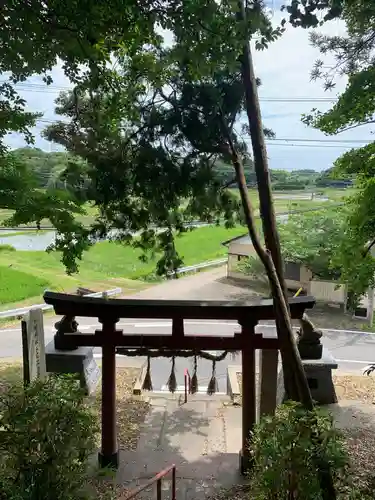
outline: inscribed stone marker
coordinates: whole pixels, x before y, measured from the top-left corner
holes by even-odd
[[[83,372],[85,389],[89,395],[94,393],[99,381],[101,377],[101,371],[96,362],[95,358],[91,357],[84,361],[84,368]]]
[[[44,337],[43,314],[42,309],[31,309],[24,317],[22,321],[22,334],[23,356],[23,361],[24,383],[29,383],[36,379],[40,379],[44,380],[46,377],[46,362]]]

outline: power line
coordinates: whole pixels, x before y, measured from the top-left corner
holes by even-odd
[[[354,140],[346,139],[320,139],[298,138],[291,138],[277,137],[274,139],[265,139],[269,144],[279,142],[277,141],[296,142],[300,142],[323,143],[328,143],[326,144],[335,143],[340,143],[355,144],[370,143],[374,141],[375,139],[371,138],[359,139],[352,139]],[[36,123],[45,123],[52,124],[59,120],[53,120],[42,118],[36,120]]]
[[[343,146],[337,145],[317,144],[298,144],[284,143],[276,144],[278,143],[267,142],[267,146],[291,147],[298,148],[302,147],[313,148],[326,148],[343,149],[341,148],[348,149],[352,149],[352,147],[350,146]]]
[[[336,97],[302,97],[304,96],[296,97],[284,97],[260,96],[260,101],[267,102],[298,102],[305,103],[324,102],[335,102],[339,99]],[[73,87],[65,86],[58,86],[42,84],[32,83],[22,83],[15,85],[16,89],[39,93],[58,93],[62,91],[72,90]],[[6,80],[2,80],[0,83],[6,83]]]
[[[321,143],[325,142],[328,143],[366,143],[364,142],[370,143],[374,141],[374,138],[371,139],[367,138],[362,140],[358,139],[348,140],[350,139],[320,139],[288,138],[277,137],[274,139],[268,139],[269,142],[276,141],[281,141],[302,142],[313,142],[313,143],[317,142]]]
[[[317,148],[333,148],[337,149],[341,146],[347,149],[351,149],[354,145],[361,144],[366,145],[369,143],[373,142],[373,139],[365,139],[361,140],[355,139],[351,140],[333,139],[315,139],[293,138],[278,138],[274,139],[266,139],[267,146],[290,147],[302,147]],[[36,122],[36,127],[40,128],[44,124],[53,124],[58,120],[38,119]],[[70,122],[64,122],[68,124]],[[308,143],[310,144],[303,144]]]

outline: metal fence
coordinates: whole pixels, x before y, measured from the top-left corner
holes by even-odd
[[[177,270],[176,273],[170,273],[171,275],[175,274],[179,275],[180,274],[184,274],[190,272],[195,272],[201,269],[219,266],[226,263],[227,262],[227,258],[223,258],[223,259],[214,260],[201,263],[189,266],[182,267]]]
[[[0,311],[0,319],[5,318],[14,318],[21,317],[25,314],[31,309],[37,308],[43,310],[41,311],[51,310],[52,306],[43,303],[16,309],[4,311]],[[214,260],[201,263],[189,266],[179,268],[175,273],[170,273],[170,275],[178,275],[187,273],[192,272],[197,272],[198,270],[221,265],[227,262],[226,258]],[[121,288],[117,288],[101,292],[90,293],[85,296],[89,297],[93,297],[110,296],[121,294],[122,290]]]
[[[0,311],[0,319],[5,318],[11,318],[15,317],[16,318],[21,317],[32,309],[40,309],[44,311],[53,309],[53,306],[43,303],[16,309],[4,311]],[[85,295],[88,297],[103,297],[116,295],[121,294],[122,290],[121,288],[116,288],[110,290],[92,293]]]

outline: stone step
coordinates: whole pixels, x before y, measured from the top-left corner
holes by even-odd
[[[188,401],[220,401],[221,403],[226,402],[230,402],[231,400],[230,396],[223,392],[219,392],[209,395],[206,391],[202,391],[194,394],[188,394]],[[153,404],[152,402],[161,399],[176,400],[181,405],[185,404],[184,401],[184,392],[179,392],[171,393],[167,391],[159,391],[145,392],[146,397],[150,398],[150,403]]]
[[[240,407],[229,406],[224,408],[223,409],[223,417],[225,424],[226,450],[227,453],[238,453],[241,448],[242,444],[242,408]]]
[[[216,408],[215,415],[210,419],[208,433],[206,443],[206,448],[204,451],[204,455],[210,456],[219,454],[226,453],[227,448],[225,430],[225,423],[222,412],[222,408]]]
[[[120,451],[120,467],[116,476],[117,482],[131,488],[139,486],[172,464],[176,464],[177,490],[177,499],[192,500],[202,500],[220,486],[232,484],[238,480],[238,452],[240,448],[241,429],[239,429],[239,441],[236,434],[241,408],[223,407],[223,398],[216,396],[212,397],[197,394],[185,404],[180,405],[178,399],[152,397],[150,412],[143,427],[137,450],[129,452]],[[171,475],[162,480],[163,500],[170,498]],[[156,484],[140,495],[140,499],[155,498]],[[228,432],[228,426],[233,426]]]
[[[172,452],[176,453],[188,462],[194,462],[200,458],[205,448],[205,443],[207,438],[210,420],[207,411],[208,405],[206,401],[188,401],[187,403],[176,408],[170,408],[169,412],[167,416],[163,434],[163,449],[168,449]]]
[[[229,464],[228,470],[224,470],[221,466],[223,460],[211,462],[208,461],[198,462],[195,467],[188,464],[176,465],[176,500],[204,500],[210,495],[221,492],[223,487],[227,487],[235,483],[239,483],[242,479],[237,472],[238,462],[236,456],[236,460]],[[143,485],[163,469],[162,467],[154,473],[145,469],[142,476],[136,476],[137,472],[134,468],[132,473],[130,467],[126,472],[126,467],[121,466],[116,475],[117,483],[125,485],[128,491]],[[172,500],[172,486],[171,473],[169,473],[161,480],[162,496],[162,500]],[[146,488],[141,493],[137,495],[137,499],[146,500],[156,499],[156,482]],[[127,476],[134,479],[122,481],[121,479],[125,471]],[[125,456],[121,456],[121,464],[123,464]],[[169,466],[170,464],[166,464],[165,468]]]
[[[167,415],[166,410],[166,401],[160,401],[158,406],[154,405],[150,407],[150,410],[141,428],[140,436],[138,442],[138,449],[143,450],[146,452],[150,452],[158,449],[161,442],[163,429]]]

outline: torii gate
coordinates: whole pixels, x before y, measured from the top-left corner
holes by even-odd
[[[147,355],[147,351],[155,349],[164,350],[215,351],[242,352],[242,429],[241,470],[246,470],[250,465],[249,437],[256,420],[255,375],[255,350],[260,349],[277,350],[280,346],[277,338],[264,337],[259,333],[255,333],[255,327],[260,320],[274,320],[275,314],[272,299],[253,301],[218,301],[170,300],[106,299],[47,292],[43,295],[45,302],[53,306],[56,314],[65,316],[64,321],[60,322],[55,338],[55,348],[62,350],[73,350],[81,346],[102,347],[102,410],[101,448],[99,455],[99,465],[117,468],[119,463],[116,429],[116,348],[137,349],[143,355]],[[184,319],[219,320],[236,320],[241,328],[241,332],[228,336],[193,336],[184,334]],[[172,319],[172,335],[163,335],[123,334],[123,330],[116,330],[116,324],[122,318]],[[316,301],[311,297],[304,296],[288,299],[292,319],[301,319],[305,310],[313,307]],[[97,318],[102,325],[102,329],[88,334],[82,334],[77,330],[76,316]]]

